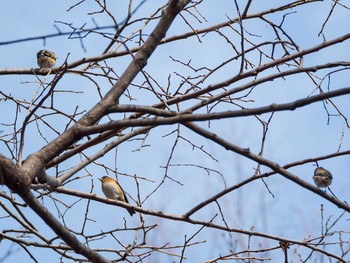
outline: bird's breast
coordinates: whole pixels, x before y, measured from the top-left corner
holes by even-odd
[[[104,184],[102,188],[102,189],[104,193],[107,198],[112,199],[118,200],[120,199],[120,195],[118,191],[117,187],[113,186],[115,185],[109,184]]]

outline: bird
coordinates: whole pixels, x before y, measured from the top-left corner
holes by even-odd
[[[322,167],[317,167],[314,172],[313,179],[317,187],[321,188],[325,188],[331,185],[332,183],[333,177],[330,171]]]
[[[107,176],[103,176],[102,178],[97,178],[101,181],[102,185],[102,190],[104,194],[107,198],[128,203],[129,203],[124,191],[120,185],[116,180],[112,178]],[[127,210],[132,217],[135,212],[132,208],[127,208],[127,209]]]
[[[37,54],[37,63],[40,68],[51,68],[55,66],[57,58],[54,52],[46,50],[40,50]]]

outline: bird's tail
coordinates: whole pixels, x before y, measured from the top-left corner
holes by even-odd
[[[127,210],[132,217],[133,215],[134,213],[135,215],[135,210],[130,208],[127,208]]]

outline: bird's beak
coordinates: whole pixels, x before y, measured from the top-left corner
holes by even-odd
[[[100,179],[101,183],[103,181],[102,178],[98,178],[99,181]]]

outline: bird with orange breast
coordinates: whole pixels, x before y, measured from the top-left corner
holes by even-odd
[[[124,202],[129,203],[129,202],[126,195],[124,191],[120,185],[116,180],[112,178],[107,176],[103,176],[103,177],[98,179],[102,182],[102,190],[104,194],[107,198],[115,200]],[[127,208],[127,209],[127,210],[132,217],[135,212],[132,208]]]

